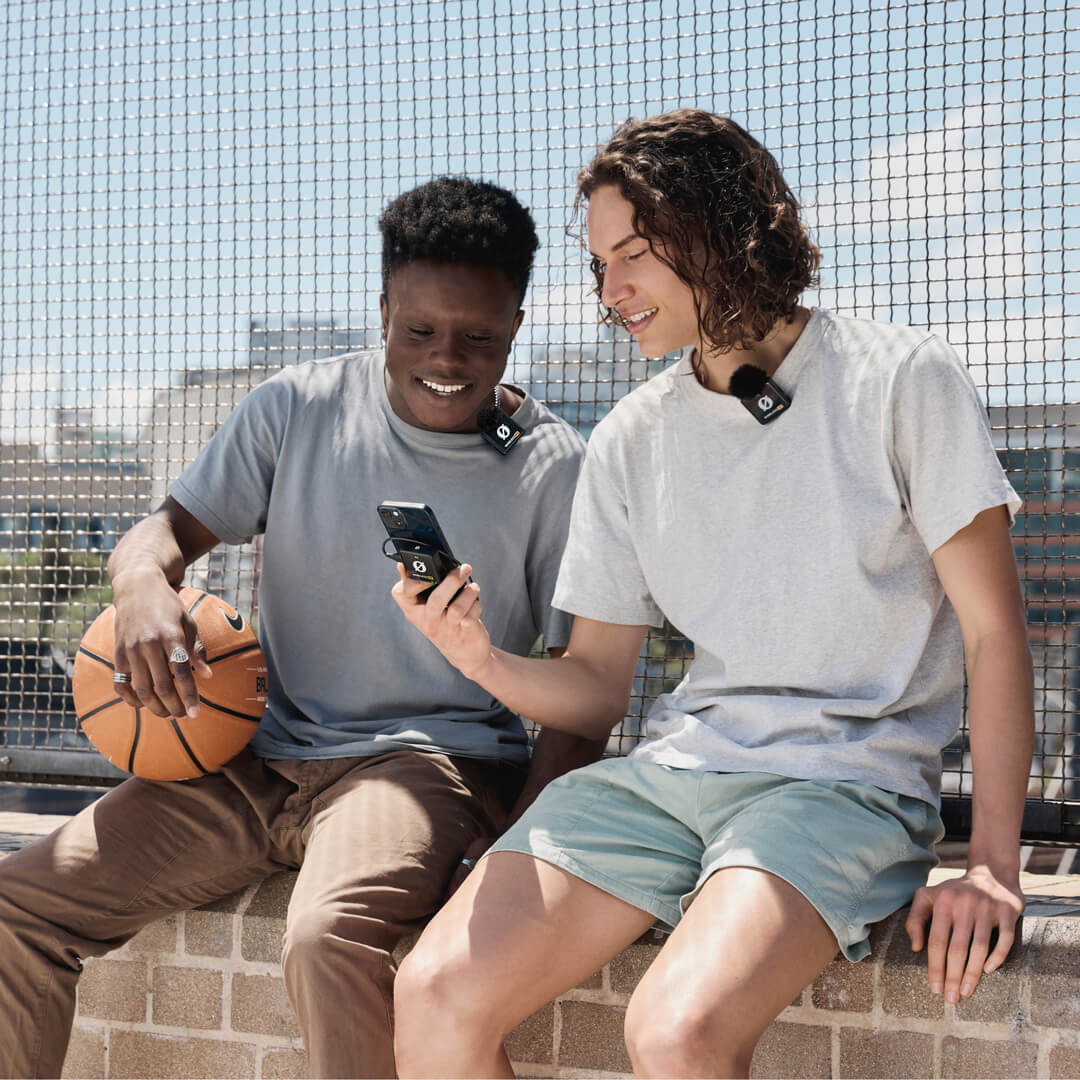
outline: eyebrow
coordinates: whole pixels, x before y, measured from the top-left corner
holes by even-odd
[[[646,239],[636,232],[629,234],[612,246],[611,253],[615,253],[633,240]],[[590,254],[595,258],[600,258],[600,257],[590,250]]]

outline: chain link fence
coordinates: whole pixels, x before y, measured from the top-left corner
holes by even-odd
[[[72,658],[85,627],[109,600],[103,565],[121,533],[156,504],[242,394],[279,367],[378,343],[379,211],[391,196],[439,174],[463,173],[510,186],[535,213],[543,245],[508,374],[587,433],[618,398],[662,366],[639,356],[621,332],[600,328],[581,247],[566,231],[575,172],[621,120],[690,104],[733,115],[775,152],[825,254],[821,286],[808,301],[847,314],[903,322],[940,332],[960,350],[985,398],[1001,457],[1026,505],[1014,531],[1036,664],[1037,744],[1025,833],[1036,840],[1080,840],[1080,340],[1077,278],[1080,188],[1080,12],[1057,2],[906,3],[853,11],[813,2],[737,4],[540,2],[521,12],[504,3],[341,1],[288,10],[273,4],[109,0],[6,3],[1,24],[2,276],[0,280],[0,776],[103,781],[115,774],[79,735],[69,696]],[[612,738],[613,753],[631,747],[651,699],[681,679],[693,647],[673,632],[649,634],[625,724]],[[254,613],[258,549],[215,550],[188,577]],[[969,810],[970,766],[965,728],[946,752],[946,812],[959,833]]]

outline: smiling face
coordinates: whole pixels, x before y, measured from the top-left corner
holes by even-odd
[[[634,230],[632,205],[614,185],[605,185],[597,188],[589,198],[587,221],[588,240],[594,267],[602,281],[600,298],[603,305],[616,311],[620,321],[636,337],[645,356],[656,357],[700,342],[700,331],[692,290],[650,247],[648,240]]]
[[[435,431],[476,432],[476,413],[490,402],[492,390],[504,372],[510,346],[523,318],[518,291],[503,270],[470,263],[447,263],[424,259],[408,263],[394,271],[380,305],[386,352],[386,387],[391,406],[399,417],[413,426]]]

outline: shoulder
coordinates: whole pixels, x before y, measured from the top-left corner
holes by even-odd
[[[576,428],[555,413],[544,403],[530,395],[525,395],[531,412],[528,433],[537,446],[543,448],[545,454],[557,458],[581,460],[585,452],[585,441]],[[525,393],[520,387],[516,387],[521,393]]]
[[[531,478],[535,483],[564,484],[572,489],[586,453],[586,441],[575,428],[537,399],[526,396],[524,408],[529,415],[520,419],[527,422],[526,434],[512,454],[524,453],[520,461],[522,483]]]
[[[667,398],[675,389],[677,380],[684,377],[683,370],[685,366],[681,360],[676,360],[618,400],[606,417],[597,424],[588,444],[609,448],[633,442],[642,429],[642,424],[654,424]]]
[[[822,312],[823,325],[822,338],[829,352],[839,357],[847,364],[858,366],[868,373],[891,374],[906,365],[916,353],[928,349],[933,350],[948,349],[947,343],[927,331],[901,324],[842,316],[829,312]]]
[[[273,384],[281,390],[288,391],[299,397],[317,398],[347,389],[359,381],[371,378],[376,369],[381,371],[382,354],[380,350],[364,350],[305,362],[285,367],[266,380],[263,385]]]
[[[376,350],[344,354],[287,366],[277,371],[253,389],[245,400],[246,407],[266,413],[292,413],[326,408],[335,409],[350,400],[365,400],[371,396],[367,391],[371,379],[381,370],[381,352]]]
[[[822,338],[830,359],[842,367],[845,374],[862,380],[881,384],[886,395],[902,390],[914,380],[921,384],[970,385],[971,380],[964,363],[955,350],[945,339],[928,331],[901,324],[846,317],[824,312],[825,325]]]

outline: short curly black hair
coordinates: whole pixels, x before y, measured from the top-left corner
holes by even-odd
[[[386,207],[379,221],[382,238],[382,287],[385,295],[393,273],[403,265],[422,259],[448,263],[468,263],[500,269],[508,276],[523,301],[539,242],[532,216],[511,192],[489,183],[458,176],[442,176],[400,195]]]

